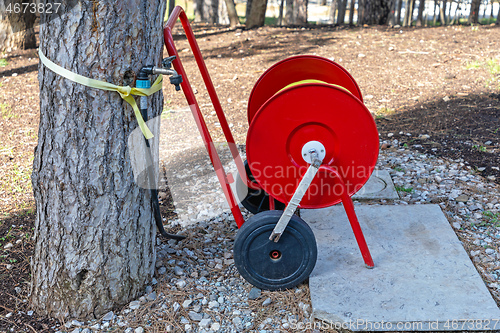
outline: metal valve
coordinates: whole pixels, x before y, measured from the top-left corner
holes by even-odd
[[[181,89],[180,86],[180,85],[183,81],[182,76],[178,74],[170,76],[170,83],[174,85],[175,86],[175,90],[178,91]]]
[[[176,57],[175,55],[163,59],[162,62],[162,66],[167,69],[170,69],[173,61],[177,58]]]

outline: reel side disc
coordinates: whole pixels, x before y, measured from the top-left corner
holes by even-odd
[[[362,101],[362,97],[361,92],[354,78],[341,66],[333,61],[322,57],[310,55],[301,55],[288,58],[275,64],[263,73],[256,83],[250,95],[249,99],[247,115],[249,124],[251,124],[253,118],[259,109],[266,101],[283,88],[294,83],[305,80],[316,80],[331,84],[342,86]]]
[[[303,147],[311,141],[318,142],[325,148],[323,163],[337,169],[346,184],[348,192],[351,196],[365,184],[373,171],[378,155],[379,138],[375,123],[371,114],[360,100],[345,90],[331,85],[319,83],[305,83],[285,89],[272,97],[262,106],[250,125],[247,137],[247,156],[252,174],[261,187],[272,196],[282,202],[289,202],[301,177],[309,165],[303,156]],[[300,208],[321,208],[333,205],[341,201],[341,190],[337,179],[330,173],[320,170],[300,203]]]

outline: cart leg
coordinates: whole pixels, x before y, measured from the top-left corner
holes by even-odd
[[[348,218],[362,256],[367,268],[374,268],[374,263],[367,244],[365,239],[360,225],[355,212],[353,202],[351,198],[348,193],[347,188],[344,181],[338,172],[334,169],[330,167],[326,166],[321,166],[320,169],[325,169],[335,174],[341,186],[341,194],[342,202]]]

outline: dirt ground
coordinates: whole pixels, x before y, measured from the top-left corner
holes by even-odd
[[[285,28],[269,27],[248,31],[201,25],[195,28],[200,46],[236,140],[244,144],[247,128],[246,107],[251,90],[258,77],[274,63],[289,56],[301,54],[313,54],[333,59],[348,70],[357,81],[364,97],[365,104],[375,117],[382,141],[387,141],[382,148],[388,148],[397,139],[397,145],[404,145],[439,156],[446,156],[454,159],[461,158],[489,181],[500,183],[500,28],[489,26],[475,27],[465,26],[415,29],[397,29],[382,27],[350,28],[323,27],[301,28]],[[32,235],[35,208],[30,181],[33,152],[37,139],[39,108],[37,71],[38,61],[36,49],[0,55],[0,144],[0,333],[15,325],[18,331],[49,332],[56,321],[41,317],[30,312],[28,299],[30,275],[29,260],[33,250]],[[180,54],[214,137],[221,141],[220,127],[213,111],[185,39],[179,30],[176,41]],[[164,84],[165,110],[178,110],[188,107],[182,93]],[[12,248],[4,249],[8,243],[14,243]],[[172,204],[165,200],[168,212]]]

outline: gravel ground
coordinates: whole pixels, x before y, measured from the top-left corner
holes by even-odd
[[[234,265],[232,250],[233,241],[237,231],[233,217],[226,212],[215,218],[187,226],[184,232],[189,238],[180,242],[173,241],[159,242],[157,248],[158,258],[155,277],[145,291],[144,296],[126,306],[119,312],[106,314],[101,320],[84,323],[75,321],[66,323],[59,331],[77,333],[104,332],[197,332],[272,332],[295,331],[299,323],[308,323],[311,319],[311,306],[307,282],[291,290],[280,292],[269,292],[256,289],[240,277]],[[401,200],[389,201],[385,200],[366,202],[356,202],[355,204],[375,204],[398,205],[438,203],[469,254],[497,303],[500,299],[500,256],[498,250],[498,240],[500,236],[500,198],[498,185],[480,176],[460,160],[450,160],[420,153],[400,145],[398,141],[389,139],[383,142],[377,168],[388,170],[400,195]]]

